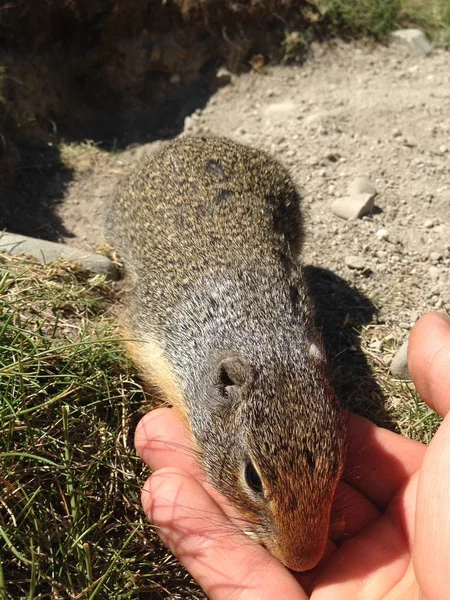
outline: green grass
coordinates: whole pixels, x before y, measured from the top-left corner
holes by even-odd
[[[139,500],[141,486],[148,473],[134,454],[132,436],[144,399],[142,390],[116,338],[111,308],[117,301],[110,285],[98,277],[91,277],[62,263],[45,267],[22,259],[0,256],[0,558],[0,600],[43,599],[92,599],[203,598],[202,593],[162,546],[153,530],[143,517]],[[426,442],[430,441],[441,420],[419,398],[411,385],[393,380],[380,356],[386,357],[395,352],[398,343],[383,326],[371,325],[361,331],[361,345],[380,390],[373,402],[373,418],[377,421],[381,396],[385,396],[384,417],[402,434]],[[372,388],[367,380],[361,377],[355,395],[367,400]]]
[[[143,518],[139,499],[141,485],[148,474],[134,454],[132,436],[143,400],[143,394],[116,339],[113,321],[107,314],[114,299],[110,289],[101,278],[91,278],[64,265],[44,267],[14,259],[1,258],[0,267],[0,554],[0,599],[115,599],[169,597],[173,595],[155,595],[158,590],[182,588],[189,598],[199,597],[174,560],[167,556],[150,525]]]
[[[446,48],[450,48],[450,0],[404,0],[402,6],[402,17],[403,21],[414,26],[421,27],[429,36],[436,45]]]
[[[349,37],[373,36],[377,39],[384,39],[395,29],[401,5],[399,0],[317,0],[312,4],[315,4],[327,26],[334,34]]]

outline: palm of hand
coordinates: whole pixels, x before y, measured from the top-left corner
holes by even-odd
[[[350,415],[348,421],[349,447],[346,470],[337,490],[334,509],[336,520],[342,524],[342,531],[330,545],[321,563],[311,572],[294,576],[263,549],[244,535],[236,533],[225,502],[205,483],[192,454],[181,451],[188,444],[182,424],[171,409],[159,409],[144,417],[136,432],[136,448],[141,457],[156,472],[147,482],[142,497],[145,512],[157,526],[163,540],[213,599],[268,598],[330,600],[361,598],[365,600],[436,599],[450,598],[450,577],[447,572],[450,561],[450,481],[450,420],[444,421],[429,448],[376,426],[361,417]],[[411,336],[410,348],[420,348],[420,353],[411,351],[410,368],[421,396],[444,417],[450,407],[449,389],[450,385],[450,326],[435,315],[429,315],[421,320]],[[430,327],[435,335],[429,336]]]

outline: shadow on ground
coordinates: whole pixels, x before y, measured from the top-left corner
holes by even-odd
[[[385,410],[383,393],[372,374],[366,357],[361,348],[360,335],[361,328],[373,321],[378,310],[370,300],[331,271],[313,266],[306,266],[305,271],[309,287],[316,306],[316,324],[322,334],[325,350],[330,366],[335,390],[343,405],[350,410],[368,418],[378,425],[390,428],[394,426]]]
[[[62,163],[57,142],[30,140],[24,140],[17,144],[20,161],[17,174],[10,183],[1,189],[0,208],[0,228],[11,232],[52,241],[70,240],[75,235],[67,230],[58,214],[58,205],[63,202],[67,188],[74,176],[74,171]],[[203,109],[215,88],[212,70],[201,81],[185,89],[177,96],[166,102],[154,103],[150,107],[137,111],[125,111],[121,113],[97,113],[95,118],[81,122],[73,119],[69,126],[59,128],[59,138],[68,141],[92,140],[107,151],[115,151],[124,149],[129,145],[147,143],[161,139],[170,139],[182,132],[185,118],[197,109]]]

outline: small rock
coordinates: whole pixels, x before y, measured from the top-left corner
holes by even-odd
[[[430,229],[434,227],[435,223],[433,219],[427,219],[424,223],[424,227],[428,229]]]
[[[264,112],[266,116],[271,116],[276,117],[283,118],[291,114],[296,109],[296,105],[293,102],[288,101],[284,102],[275,103],[271,104],[265,108]]]
[[[91,252],[75,248],[69,245],[57,243],[15,234],[4,232],[0,237],[0,251],[6,253],[13,255],[24,255],[33,257],[40,263],[46,264],[58,259],[64,259],[78,264],[84,268],[94,273],[105,275],[109,279],[118,279],[119,275],[117,268],[112,261],[105,256]]]
[[[438,310],[443,308],[445,305],[445,303],[443,299],[441,298],[439,298],[436,302],[434,306],[434,308]]]
[[[397,351],[391,363],[390,369],[390,373],[396,377],[403,380],[411,380],[408,367],[407,355],[408,343],[407,339],[400,347]]]
[[[440,274],[440,270],[437,267],[433,266],[428,269],[428,270],[430,277],[435,280],[436,279],[438,279]]]
[[[363,176],[359,176],[350,183],[348,187],[348,195],[351,196],[363,194],[372,194],[374,197],[377,193],[375,187],[369,182],[367,178]]]
[[[403,134],[401,132],[398,128],[394,128],[396,129],[393,129],[392,133],[393,137],[399,137]]]
[[[345,257],[345,263],[349,268],[357,270],[364,270],[366,267],[366,262],[364,258],[364,257],[359,256],[355,255],[349,255]]]
[[[224,87],[232,83],[233,77],[231,72],[227,69],[224,67],[220,67],[217,72],[216,75],[216,81],[218,86],[220,87]]]
[[[389,237],[389,234],[387,230],[385,229],[378,229],[375,234],[378,238],[383,240],[388,241]]]
[[[445,154],[447,151],[447,147],[445,145],[441,145],[440,147],[439,145],[439,151],[443,154]]]
[[[392,33],[392,37],[393,41],[406,44],[417,54],[424,56],[428,55],[431,51],[432,47],[425,35],[420,29],[410,28],[412,29],[401,29]]]
[[[434,262],[438,262],[443,258],[441,253],[440,252],[432,251],[434,252],[430,252],[429,257],[430,261],[436,263]]]
[[[374,194],[359,194],[357,195],[344,197],[334,200],[331,206],[331,211],[337,216],[348,220],[360,218],[368,213],[373,209],[374,203]]]

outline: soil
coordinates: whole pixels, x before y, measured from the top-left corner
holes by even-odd
[[[419,316],[428,309],[450,310],[450,54],[437,50],[427,57],[414,56],[406,47],[394,45],[389,47],[337,42],[325,45],[313,45],[309,58],[303,66],[278,66],[234,77],[231,84],[213,94],[205,107],[185,119],[184,134],[220,134],[268,150],[288,167],[303,194],[307,233],[304,255],[306,263],[330,270],[361,291],[375,304],[378,322],[393,327],[396,339],[401,339]],[[57,214],[67,232],[66,241],[84,248],[96,248],[101,238],[104,209],[119,179],[161,142],[132,147],[119,154],[109,155],[76,175],[67,188],[63,202],[58,205]],[[346,196],[348,185],[360,175],[366,176],[378,191],[372,213],[354,221],[345,221],[331,213],[330,204],[335,198]],[[346,265],[345,258],[352,255],[362,257],[365,269],[355,270]],[[377,231],[386,230],[385,237],[377,237]]]
[[[360,398],[379,398],[383,382],[375,366],[386,374],[394,353],[422,313],[431,310],[450,311],[450,54],[436,49],[426,58],[413,55],[403,46],[374,46],[361,43],[314,44],[304,65],[276,66],[233,77],[230,84],[217,90],[204,105],[185,120],[183,134],[215,134],[227,136],[270,152],[288,167],[302,192],[307,234],[303,258],[321,303],[319,312],[322,330],[339,331],[336,345],[326,348],[334,363],[341,396]],[[163,141],[131,146],[120,152],[108,152],[91,144],[69,145],[60,153],[66,167],[58,179],[38,185],[26,183],[37,206],[39,193],[43,207],[38,219],[29,217],[13,203],[23,220],[15,220],[17,231],[63,241],[90,251],[101,247],[103,215],[118,182],[146,155],[156,150]],[[358,176],[366,176],[377,190],[374,211],[360,219],[346,221],[334,215],[330,207],[333,200],[346,196],[349,184]],[[358,325],[366,325],[361,339],[354,333]],[[348,263],[361,264],[363,268],[351,268]],[[396,402],[395,392],[390,395],[390,401]],[[366,377],[369,370],[375,378]],[[359,344],[365,352],[357,352]]]

